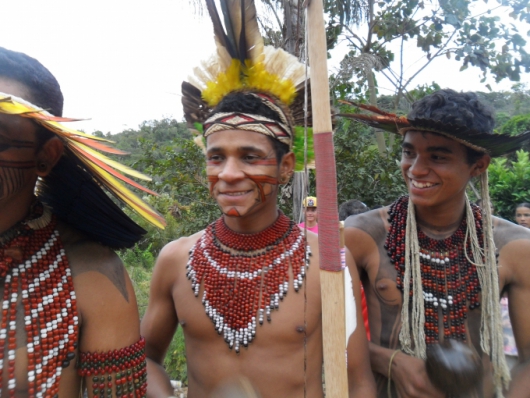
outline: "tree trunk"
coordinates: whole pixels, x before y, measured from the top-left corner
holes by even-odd
[[[305,33],[304,28],[304,14],[301,9],[301,1],[297,0],[283,0],[284,16],[284,49],[288,52],[298,57],[302,54]]]

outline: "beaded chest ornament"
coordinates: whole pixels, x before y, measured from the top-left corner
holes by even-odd
[[[467,341],[465,322],[468,308],[472,310],[480,306],[479,295],[481,289],[477,272],[476,266],[468,260],[472,255],[469,245],[464,243],[467,224],[465,216],[460,225],[453,235],[443,240],[435,240],[428,237],[418,227],[417,232],[420,249],[421,277],[425,310],[425,340],[428,346],[439,342],[439,326],[440,310],[443,327],[443,334],[445,339],[450,338],[462,341]],[[397,271],[396,284],[402,292],[405,272],[405,231],[407,219],[408,203],[408,197],[402,197],[392,204],[389,210],[389,217],[390,229],[386,237],[385,248]],[[482,245],[482,215],[478,206],[472,205],[480,245]],[[409,300],[413,298],[412,279],[410,283]]]
[[[303,283],[311,253],[299,228],[281,212],[276,221],[264,231],[254,234],[239,234],[229,230],[222,217],[207,227],[204,234],[190,250],[187,266],[187,276],[190,280],[195,296],[199,296],[200,284],[205,285],[202,300],[206,312],[212,321],[218,334],[222,334],[229,348],[239,352],[241,346],[247,347],[256,335],[257,322],[262,325],[265,318],[271,323],[271,312],[279,307],[289,288],[289,269],[292,269],[294,289],[297,293]]]
[[[70,268],[58,233],[55,229],[56,221],[47,208],[38,202],[32,206],[30,217],[3,234],[0,240],[0,277],[5,279],[4,283],[0,332],[0,391],[3,387],[3,381],[7,379],[8,397],[14,397],[16,384],[15,373],[16,330],[17,306],[20,300],[19,291],[22,298],[21,303],[24,310],[24,320],[27,337],[28,367],[28,392],[30,397],[53,397],[58,395],[61,372],[75,356],[78,333],[78,320],[76,306],[76,298]],[[3,376],[4,370],[8,373],[7,377]]]

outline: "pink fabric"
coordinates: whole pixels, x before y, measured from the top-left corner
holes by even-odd
[[[318,224],[317,224],[313,227],[307,227],[307,231],[308,230],[315,233],[316,234],[318,234]],[[305,223],[303,222],[297,225],[299,226],[299,227],[303,229],[304,229],[305,225]]]

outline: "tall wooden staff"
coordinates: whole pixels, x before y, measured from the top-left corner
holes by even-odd
[[[339,223],[337,206],[336,171],[332,131],[327,62],[327,51],[322,0],[310,0],[308,7],[308,40],[311,84],[312,111],[316,168],[317,194],[319,205],[319,233],[320,271],[322,306],[324,365],[326,389],[326,398],[343,398],[347,396],[348,386],[345,351],[346,344],[344,276],[339,245]]]

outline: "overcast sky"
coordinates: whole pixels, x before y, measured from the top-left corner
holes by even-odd
[[[212,27],[207,18],[196,16],[186,0],[105,0],[82,1],[72,0],[23,0],[25,1],[2,1],[2,23],[0,27],[0,46],[26,53],[36,58],[54,74],[60,83],[65,99],[64,116],[92,119],[69,125],[90,132],[97,130],[115,133],[127,128],[137,128],[142,121],[167,117],[181,119],[180,85],[200,59],[207,58],[214,50]],[[416,79],[417,84],[435,81],[443,87],[450,87],[459,90],[487,90],[481,82],[479,69],[471,69],[463,73],[458,72],[459,65],[444,58],[431,66]],[[407,52],[410,74],[422,55],[416,51],[412,43]],[[379,77],[380,93],[389,94],[390,85]],[[499,86],[488,80],[494,90],[509,89],[512,83],[505,82]],[[530,76],[524,75],[523,82],[530,82]]]

